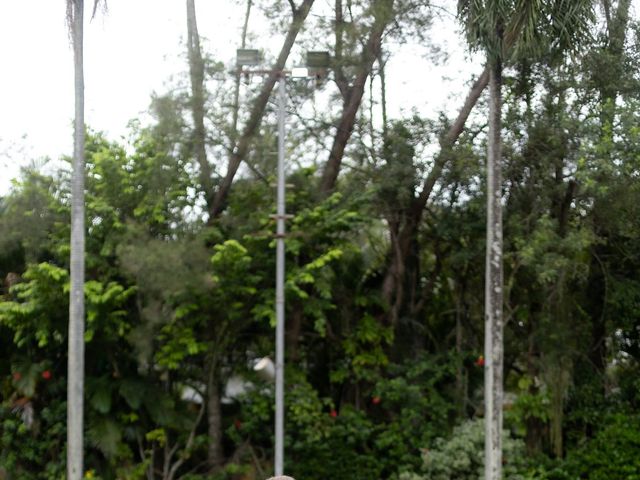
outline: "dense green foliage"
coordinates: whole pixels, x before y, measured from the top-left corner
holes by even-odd
[[[485,105],[479,103],[458,141],[445,142],[452,121],[444,117],[383,119],[376,118],[377,93],[363,99],[335,189],[320,193],[319,184],[341,101],[332,82],[319,83],[330,104],[307,119],[313,93],[311,86],[291,86],[289,101],[301,117],[289,119],[287,146],[289,166],[286,298],[287,338],[285,471],[301,480],[440,480],[481,478],[483,453],[483,329],[486,125]],[[265,479],[273,469],[273,386],[252,370],[255,361],[274,352],[274,142],[273,113],[268,108],[221,212],[215,215],[196,157],[190,115],[191,93],[180,81],[170,93],[153,98],[149,125],[133,122],[129,141],[113,142],[98,132],[87,133],[86,432],[86,478],[112,479]],[[583,19],[589,31],[571,57],[545,60],[523,51],[505,61],[503,130],[505,239],[505,479],[640,479],[640,226],[639,29],[621,0],[593,13],[602,23]],[[70,178],[68,168],[51,175],[28,167],[0,205],[0,479],[58,479],[64,476],[69,265]],[[351,55],[381,24],[390,25],[386,39],[421,38],[434,12],[418,1],[349,1],[352,16],[341,24],[342,63],[332,66],[338,83],[356,84],[364,56]],[[205,58],[207,153],[212,158],[231,158],[242,129],[231,123],[233,107],[222,99],[234,89],[221,64]],[[287,21],[288,4],[264,10],[271,22]],[[334,26],[318,15],[306,21],[333,38]],[[212,161],[211,184],[222,185],[226,166]],[[223,464],[212,464],[212,446],[221,449]],[[376,82],[385,74],[381,65],[369,71]],[[434,181],[423,209],[419,195]],[[239,102],[239,124],[251,106]],[[240,86],[251,99],[255,86]],[[547,8],[572,2],[543,2]]]

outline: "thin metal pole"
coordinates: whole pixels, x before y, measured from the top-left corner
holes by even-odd
[[[275,422],[275,476],[283,475],[284,443],[284,329],[285,317],[284,313],[285,249],[284,237],[285,233],[285,178],[284,158],[286,89],[285,82],[285,73],[280,73],[278,89],[278,153],[277,176],[277,231],[276,240],[277,244],[276,259],[276,355]]]

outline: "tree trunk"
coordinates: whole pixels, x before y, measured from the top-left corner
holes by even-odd
[[[410,252],[411,240],[416,234],[425,208],[437,181],[440,177],[447,157],[445,153],[453,147],[464,130],[464,126],[472,110],[489,82],[489,71],[486,67],[472,87],[456,119],[440,141],[440,152],[435,158],[434,165],[430,172],[424,180],[422,190],[413,203],[406,220],[397,223],[395,227],[391,226],[391,240],[390,262],[385,274],[382,290],[383,299],[391,308],[388,314],[389,324],[395,324],[399,311],[398,297],[402,297],[402,293],[398,290],[402,288],[405,269],[405,264]]]
[[[232,120],[230,144],[232,149],[235,145],[237,140],[238,130],[239,104],[240,83],[242,74],[240,66],[236,73],[234,88]],[[241,47],[243,50],[246,46],[246,39],[248,28],[248,24],[250,16],[252,4],[252,0],[247,0],[245,15],[241,37]]]
[[[487,210],[485,300],[485,480],[502,480],[502,441],[503,360],[503,266],[502,216],[501,133],[501,81],[502,67],[499,60],[495,60],[490,69],[490,103],[487,166]]]
[[[378,62],[379,68],[381,104],[382,121],[382,125],[383,139],[386,139],[388,131],[387,130],[388,121],[387,108],[387,98],[386,91],[387,93],[386,76],[386,61],[383,57],[383,52],[381,48],[378,57]]]
[[[466,378],[463,357],[463,348],[464,334],[462,322],[462,304],[463,288],[456,283],[451,289],[455,302],[455,318],[456,324],[455,329],[457,362],[456,373],[456,387],[455,389],[458,402],[457,409],[459,418],[465,418],[465,414],[467,401]]]
[[[84,295],[85,269],[85,222],[84,199],[84,127],[84,84],[83,61],[83,20],[84,0],[72,0],[72,32],[74,56],[75,86],[74,156],[73,160],[71,226],[70,293],[68,356],[67,427],[67,479],[78,480],[83,477],[83,404],[84,382],[84,318],[85,314]]]
[[[222,447],[222,423],[221,402],[217,371],[216,362],[212,362],[210,369],[207,390],[207,413],[209,442],[208,453],[208,463],[209,469],[212,474],[218,472],[224,463],[224,459]]]
[[[352,134],[357,113],[361,104],[367,79],[371,72],[374,63],[379,56],[381,50],[383,34],[387,26],[392,21],[393,0],[377,0],[373,6],[375,18],[372,28],[366,43],[363,47],[362,58],[362,63],[359,67],[353,86],[346,88],[343,81],[339,84],[344,100],[343,108],[329,156],[323,172],[320,184],[320,188],[322,195],[326,196],[332,192],[336,184],[346,146]],[[338,65],[336,78],[345,78]]]
[[[303,306],[296,302],[292,307],[287,324],[286,339],[287,340],[286,347],[287,356],[293,364],[294,363],[298,362],[300,358],[299,352],[300,348],[300,338],[304,316]]]
[[[193,152],[200,169],[200,182],[208,204],[212,203],[214,192],[212,173],[212,169],[207,159],[206,148],[206,133],[204,124],[205,106],[204,77],[204,61],[202,55],[194,0],[187,0],[187,20],[188,42],[187,40],[191,89],[191,107],[194,126],[192,137]]]
[[[536,351],[535,334],[536,330],[534,322],[537,315],[532,311],[530,314],[530,319],[528,325],[528,341],[527,364],[527,374],[531,381],[528,391],[529,395],[539,395],[539,389],[536,380],[539,374],[539,369]],[[544,424],[541,418],[537,416],[529,416],[525,418],[525,429],[526,427],[525,442],[528,455],[532,457],[542,452],[542,442],[544,434]]]
[[[602,136],[605,140],[607,135],[612,135],[612,131],[615,119],[616,101],[619,91],[619,82],[611,79],[616,79],[618,75],[623,75],[625,67],[624,60],[624,46],[629,20],[629,13],[631,0],[620,0],[615,11],[612,19],[610,11],[611,6],[609,1],[604,2],[607,20],[607,43],[605,50],[608,55],[609,68],[612,69],[599,85],[601,108],[600,119],[603,133]]]
[[[390,223],[390,262],[385,275],[382,286],[382,296],[385,302],[388,306],[387,317],[387,323],[396,327],[402,303],[404,299],[404,291],[406,267],[406,262],[410,254],[411,240],[416,230],[415,226],[405,225],[401,226],[398,221],[395,226]]]
[[[611,19],[611,1],[604,2],[607,12],[607,26],[608,42],[605,49],[610,63],[609,68],[613,70],[603,79],[598,87],[600,91],[600,138],[603,145],[612,144],[615,131],[616,105],[620,82],[609,80],[615,75],[622,75],[624,68],[624,45],[629,22],[629,13],[631,0],[620,0]],[[590,365],[597,373],[593,378],[604,379],[604,372],[606,365],[606,342],[607,332],[605,316],[606,288],[606,275],[600,253],[601,248],[598,244],[593,247],[589,279],[587,286],[587,298],[590,305],[591,317],[591,343],[589,355]],[[602,380],[601,393],[605,395],[606,383]],[[602,154],[607,157],[612,153],[607,151]]]
[[[245,159],[254,136],[258,129],[273,88],[284,66],[299,32],[315,0],[304,0],[302,4],[297,8],[294,14],[278,58],[264,82],[258,96],[255,100],[248,120],[231,156],[227,172],[218,189],[209,210],[209,224],[225,210],[227,197],[230,191],[233,180],[241,163]]]

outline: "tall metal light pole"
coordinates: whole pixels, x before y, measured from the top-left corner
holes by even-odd
[[[276,373],[275,388],[275,457],[274,472],[277,477],[283,474],[284,447],[284,352],[285,330],[284,326],[285,318],[284,306],[285,298],[284,288],[285,276],[285,222],[286,218],[285,199],[285,172],[284,159],[285,137],[286,78],[285,73],[280,71],[278,86],[278,151],[277,174],[277,209],[276,216],[277,220],[276,235],[276,356],[275,369]]]
[[[275,297],[276,319],[276,351],[275,374],[275,432],[274,473],[277,478],[283,475],[284,455],[284,397],[285,325],[285,246],[286,226],[285,221],[289,217],[286,213],[285,196],[285,123],[286,99],[286,78],[289,73],[294,77],[314,77],[318,80],[326,74],[330,59],[328,52],[307,52],[307,68],[295,68],[290,72],[286,71],[244,70],[245,74],[258,73],[278,73],[278,100],[277,104],[278,132],[277,189],[276,220],[276,293]],[[239,68],[258,65],[260,59],[259,51],[254,49],[238,49],[237,54],[237,64]]]

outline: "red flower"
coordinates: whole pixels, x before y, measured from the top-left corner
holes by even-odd
[[[381,401],[381,398],[379,396],[376,396],[372,397],[372,402],[374,405],[378,405]]]
[[[485,364],[485,360],[483,356],[481,355],[480,355],[475,362],[475,365],[479,367],[483,367]]]
[[[336,410],[334,409],[332,409],[329,414],[330,416],[334,418],[338,416],[338,414]]]
[[[239,430],[242,426],[242,422],[238,419],[236,419],[235,418],[234,423],[235,428]]]
[[[14,372],[12,376],[15,381],[19,381],[21,378],[21,373],[19,372]]]
[[[50,370],[44,370],[41,375],[43,379],[48,380],[50,380],[52,376],[52,374]]]

